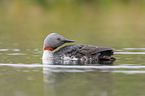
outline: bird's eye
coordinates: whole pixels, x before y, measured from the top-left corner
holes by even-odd
[[[62,40],[59,38],[57,38],[57,40]]]

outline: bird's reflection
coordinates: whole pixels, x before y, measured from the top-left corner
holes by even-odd
[[[45,92],[45,96],[52,95],[57,95],[61,96],[68,95],[75,95],[92,96],[112,96],[112,94],[111,92],[113,83],[112,74],[109,69],[78,69],[80,68],[76,69],[70,68],[71,69],[63,68],[55,68],[51,67],[51,68],[45,66],[44,68],[43,66],[43,76]],[[77,63],[81,61],[66,61],[60,60],[60,61],[52,59],[51,59],[47,61],[49,62],[42,63],[45,65],[55,64],[79,64]],[[89,62],[89,63],[93,63],[93,61],[88,61],[86,64]],[[81,64],[83,63],[85,62],[81,62]],[[76,66],[78,65],[74,65]]]
[[[53,77],[51,70],[50,72],[51,68],[47,67],[43,67],[43,78],[44,82],[51,83],[54,81],[52,75]],[[54,63],[54,59],[52,58],[48,59],[42,59],[43,66],[44,65],[49,65]]]
[[[94,64],[105,65],[112,65],[116,60],[115,59],[107,60],[64,60],[51,58],[49,59],[43,59],[42,63],[45,64],[69,64],[82,65],[91,64],[96,65]]]

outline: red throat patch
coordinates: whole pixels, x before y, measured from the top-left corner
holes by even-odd
[[[45,47],[44,50],[54,51],[53,50],[55,49],[51,47]]]

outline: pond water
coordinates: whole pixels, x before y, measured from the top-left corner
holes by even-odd
[[[24,49],[26,50],[18,49],[0,49],[1,58],[0,69],[0,78],[1,76],[0,83],[1,87],[0,88],[0,96],[56,96],[122,96],[122,94],[125,96],[144,96],[145,92],[144,91],[145,82],[144,84],[145,76],[145,58],[144,60],[145,54],[145,48],[124,48],[115,51],[115,56],[117,60],[112,65],[90,64],[85,63],[84,65],[75,64],[68,62],[62,62],[65,64],[53,64],[45,65],[41,63],[42,49]]]
[[[0,86],[1,84],[0,91],[0,96],[58,96],[123,96],[144,96],[145,92],[144,90],[145,82],[144,83],[145,77],[145,48],[133,47],[129,48],[123,48],[119,47],[113,43],[110,44],[106,43],[102,43],[106,46],[114,46],[115,50],[114,56],[117,60],[112,64],[96,64],[89,62],[85,62],[79,63],[75,61],[61,61],[61,63],[53,64],[46,65],[42,64],[42,56],[43,50],[42,52],[43,41],[45,36],[39,35],[42,37],[36,38],[40,36],[34,36],[35,38],[27,38],[27,35],[22,35],[14,33],[9,33],[1,32],[0,53]],[[91,44],[96,45],[94,42],[88,40],[87,45]],[[76,40],[80,43],[79,40],[84,39],[82,38]],[[69,38],[75,38],[75,35]],[[122,41],[117,40],[121,44]],[[45,33],[47,37],[48,33]],[[85,38],[91,38],[89,36]],[[101,38],[106,38],[107,40],[106,36]],[[108,38],[111,40],[114,38]],[[133,41],[136,42],[138,41]]]

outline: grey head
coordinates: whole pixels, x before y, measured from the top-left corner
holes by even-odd
[[[51,47],[51,48],[55,49],[60,46],[64,44],[65,43],[69,43],[74,42],[76,41],[66,39],[62,36],[56,33],[52,33],[50,34],[45,38],[43,48],[47,47]]]

